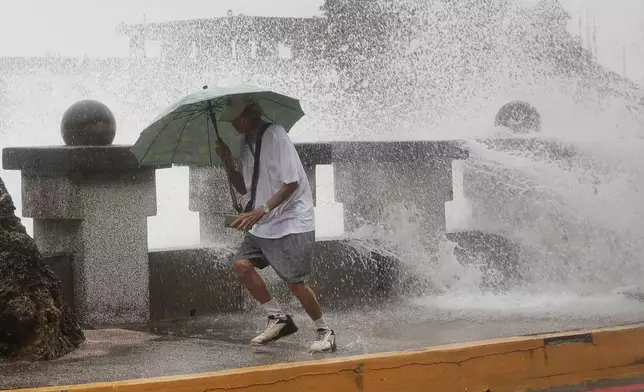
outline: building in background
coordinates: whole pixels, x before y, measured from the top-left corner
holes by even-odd
[[[145,58],[150,41],[160,42],[160,57],[168,59],[175,58],[202,58],[230,60],[267,59],[265,58],[305,59],[314,60],[323,56],[323,46],[326,23],[324,18],[261,17],[255,16],[230,16],[224,17],[155,23],[148,23],[127,25],[121,24],[117,31],[130,37],[130,57]]]

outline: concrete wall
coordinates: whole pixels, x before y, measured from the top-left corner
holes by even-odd
[[[152,320],[183,318],[256,308],[258,304],[239,283],[233,269],[234,249],[213,246],[192,249],[154,250],[150,251],[150,311]],[[344,241],[316,241],[312,259],[313,267],[310,283],[322,305],[347,306],[375,302],[396,295],[398,276],[398,261]],[[259,272],[264,278],[271,294],[281,302],[299,306],[283,282],[272,270],[268,268]]]
[[[393,257],[384,255],[349,241],[318,241],[314,252],[311,285],[321,303],[352,305],[366,303],[373,303],[396,295],[400,278],[399,260]]]
[[[149,255],[149,312],[151,321],[176,319],[238,311],[258,307],[257,303],[240,284],[233,269],[234,249],[214,246],[197,248],[167,249],[150,250]],[[383,255],[348,241],[316,241],[312,262],[313,267],[310,285],[315,290],[321,305],[350,306],[380,301],[398,294],[399,262],[395,258]],[[69,303],[74,307],[74,280],[72,254],[53,254],[45,256],[45,261],[54,271],[60,280]],[[271,269],[267,268],[259,273],[265,278],[270,293],[282,303],[290,302],[299,306],[282,281]]]
[[[72,260],[72,255],[67,253],[54,253],[52,254],[42,254],[43,261],[54,273],[61,281],[61,292],[62,290],[64,300],[71,309],[75,309],[74,292],[74,288]]]
[[[241,310],[243,306],[242,288],[235,275],[232,265],[233,252],[225,248],[194,248],[196,249],[153,250],[149,252],[149,260],[150,278],[149,282],[150,300],[150,317],[152,321],[166,319],[183,318]]]
[[[454,254],[462,265],[480,265],[482,276],[480,289],[484,291],[502,292],[521,283],[527,266],[521,263],[519,245],[499,235],[474,230],[470,231],[446,233],[446,238],[458,245],[454,249]]]

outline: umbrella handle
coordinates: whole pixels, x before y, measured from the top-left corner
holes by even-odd
[[[218,130],[215,112],[214,111],[211,102],[208,102],[209,115],[212,123],[215,130],[216,135],[218,140],[221,140]]]

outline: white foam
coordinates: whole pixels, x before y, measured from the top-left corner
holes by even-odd
[[[618,294],[594,295],[583,296],[575,293],[563,291],[546,292],[514,292],[503,294],[456,294],[432,295],[414,299],[415,304],[432,309],[459,311],[469,314],[507,315],[533,317],[559,317],[598,318],[631,313],[640,314],[644,313],[644,303],[627,299],[623,296]]]

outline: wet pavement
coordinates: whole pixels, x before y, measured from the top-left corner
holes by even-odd
[[[455,309],[440,309],[430,305],[415,303],[381,305],[376,309],[361,308],[327,313],[328,322],[336,331],[338,338],[338,353],[313,356],[306,351],[314,335],[311,323],[303,313],[295,313],[294,317],[300,328],[298,333],[267,346],[253,349],[248,341],[263,328],[264,317],[261,311],[253,311],[156,324],[150,327],[134,326],[118,329],[95,329],[86,331],[87,340],[80,349],[59,360],[38,363],[16,362],[0,362],[0,389],[71,384],[197,373],[283,362],[289,362],[360,354],[414,349],[443,344],[539,333],[632,324],[643,320],[644,305],[637,303],[620,311],[613,307],[611,313],[599,315],[584,311],[568,316],[546,312],[531,314],[505,314],[493,311],[467,311]]]

